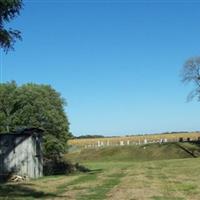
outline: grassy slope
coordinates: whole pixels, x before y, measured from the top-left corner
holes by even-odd
[[[163,144],[151,144],[139,146],[134,146],[112,147],[108,147],[96,149],[85,149],[80,152],[76,152],[72,153],[66,155],[66,159],[70,160],[73,162],[88,162],[95,161],[99,162],[106,161],[138,161],[159,160],[168,159],[189,158],[194,157],[199,154],[197,153],[200,151],[200,147],[196,144],[188,143],[167,143]]]

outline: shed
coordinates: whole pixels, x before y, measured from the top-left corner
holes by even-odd
[[[27,176],[31,178],[37,178],[43,176],[43,165],[42,146],[41,148],[42,140],[42,134],[43,130],[36,128],[27,128],[20,131],[15,132],[11,133],[0,134],[0,177],[2,177],[9,174],[13,174],[23,176]]]

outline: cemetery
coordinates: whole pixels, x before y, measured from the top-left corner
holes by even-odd
[[[97,148],[106,147],[119,146],[136,145],[140,145],[156,143],[161,143],[159,144],[170,142],[183,142],[196,141],[200,141],[200,133],[198,132],[192,132],[190,133],[180,133],[172,134],[174,133],[160,134],[138,135],[132,136],[109,137],[99,138],[95,138],[89,139],[91,138],[85,139],[70,139],[68,142],[69,145],[74,147],[74,146],[78,148]]]

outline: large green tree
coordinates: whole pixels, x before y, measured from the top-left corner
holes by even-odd
[[[16,94],[17,86],[15,82],[11,82],[11,83],[0,84],[0,132],[9,132],[14,129],[14,126],[13,121],[15,117],[15,113],[17,112],[19,108],[17,105],[16,98]]]
[[[41,128],[45,131],[44,134],[44,152],[47,157],[58,156],[65,151],[66,147],[67,140],[70,135],[69,130],[69,123],[66,115],[64,109],[65,101],[58,92],[48,85],[26,84],[21,86],[17,86],[15,82],[0,84],[0,132],[7,132],[29,127],[34,127]]]
[[[7,28],[7,23],[14,19],[15,17],[19,15],[23,5],[22,0],[0,0],[0,48],[4,49],[5,52],[9,51],[7,50],[13,49],[14,44],[16,41],[16,39],[21,39],[21,34],[19,30],[15,30],[10,28]]]

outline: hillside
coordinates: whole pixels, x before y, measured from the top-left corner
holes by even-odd
[[[137,145],[117,147],[110,147],[91,149],[85,149],[66,154],[66,159],[71,161],[74,162],[89,162],[96,161],[100,162],[105,161],[140,161],[157,160],[172,159],[187,158],[198,157],[200,153],[200,144],[198,143],[189,143],[185,142],[183,143],[171,143],[157,144]]]

